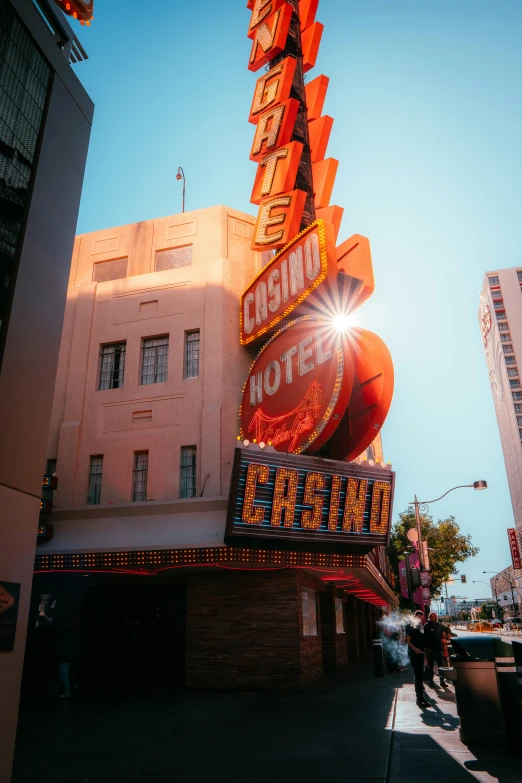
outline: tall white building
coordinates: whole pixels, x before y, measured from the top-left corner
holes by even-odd
[[[522,391],[520,371],[522,367],[522,269],[511,268],[486,273],[482,289],[479,312],[479,319],[503,451],[516,526],[520,539],[522,532]]]

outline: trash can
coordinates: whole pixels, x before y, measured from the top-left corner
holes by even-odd
[[[454,682],[457,707],[460,723],[460,739],[465,744],[498,742],[503,743],[508,742],[515,751],[522,752],[522,706],[512,644],[494,636],[482,635],[461,635],[452,641],[454,652],[450,660],[452,668],[441,668],[444,677]]]
[[[516,669],[519,688],[520,696],[522,700],[522,642],[517,641],[513,640],[512,643],[515,665]]]

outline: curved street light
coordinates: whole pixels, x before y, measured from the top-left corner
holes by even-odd
[[[183,168],[179,165],[178,171],[175,178],[179,181],[183,180],[182,201],[182,213],[186,212],[185,211],[185,197],[186,183],[185,176]]]
[[[478,480],[468,485],[459,485],[452,488],[439,497],[433,500],[419,502],[415,494],[413,504],[415,508],[416,526],[417,524],[418,548],[420,565],[425,571],[429,571],[429,560],[427,552],[427,547],[423,546],[421,527],[420,512],[427,513],[430,504],[437,502],[453,491],[460,488],[472,488],[475,490],[482,490],[487,489],[487,482],[484,480]]]

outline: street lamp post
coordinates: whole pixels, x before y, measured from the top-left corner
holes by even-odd
[[[413,503],[415,510],[415,514],[418,538],[417,542],[421,569],[428,571],[430,570],[427,543],[422,541],[422,537],[420,513],[427,513],[429,505],[439,501],[452,491],[461,488],[472,488],[476,490],[480,490],[487,489],[487,482],[484,480],[478,480],[469,485],[459,485],[450,489],[442,495],[434,500],[419,502],[415,494]],[[424,613],[424,605],[421,601],[421,609]]]
[[[490,584],[487,583],[483,580],[472,580],[472,583],[480,583],[484,584],[489,587],[495,600],[495,603],[496,611],[499,611],[499,607],[497,595],[496,586],[495,587]]]
[[[176,175],[176,179],[179,181],[183,180],[182,197],[182,213],[186,212],[185,211],[185,197],[186,183],[184,171],[182,167],[180,166]]]

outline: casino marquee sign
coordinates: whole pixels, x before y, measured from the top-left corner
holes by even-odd
[[[273,546],[278,548],[309,549],[311,544],[320,544],[320,550],[360,554],[388,543],[395,475],[390,469],[309,457],[297,457],[255,448],[236,448],[227,517],[226,542],[256,545],[263,539],[263,546]]]

